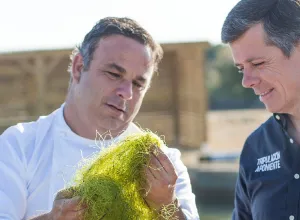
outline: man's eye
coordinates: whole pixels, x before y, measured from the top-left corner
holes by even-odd
[[[239,70],[238,68],[238,73],[244,74],[243,73],[243,69],[241,67]]]
[[[263,64],[264,64],[264,62],[260,62],[258,63],[253,63],[254,66],[259,66]]]
[[[140,84],[137,82],[133,82],[133,85],[139,89],[141,90],[144,89],[144,86]]]
[[[107,71],[105,72],[112,78],[118,78],[121,76],[119,74]]]

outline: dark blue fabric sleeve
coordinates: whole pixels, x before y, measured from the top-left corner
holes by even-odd
[[[234,208],[232,216],[232,220],[250,220],[254,219],[252,217],[250,205],[250,201],[248,193],[247,186],[245,179],[245,173],[243,167],[240,167],[240,168],[236,184],[235,191]]]

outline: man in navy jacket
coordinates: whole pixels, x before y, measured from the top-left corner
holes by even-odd
[[[242,85],[246,88],[252,88],[254,92],[264,104],[266,109],[274,115],[264,123],[247,138],[241,154],[239,174],[236,186],[235,203],[233,214],[233,220],[274,220],[285,219],[293,220],[300,219],[300,145],[300,46],[299,42],[300,36],[300,2],[295,0],[241,0],[229,13],[223,25],[222,32],[222,43],[228,43],[231,49],[235,65],[243,75]]]

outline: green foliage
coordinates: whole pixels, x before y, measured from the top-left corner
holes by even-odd
[[[257,100],[257,98],[254,94],[252,89],[245,89],[242,85],[242,80],[243,74],[239,73],[237,68],[234,66],[230,50],[228,46],[218,45],[212,47],[207,51],[206,58],[206,74],[206,83],[208,90],[210,102],[217,103],[225,100],[244,101],[245,103],[245,107],[247,107],[247,103],[250,104]]]

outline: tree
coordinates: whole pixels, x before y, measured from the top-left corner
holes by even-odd
[[[234,66],[230,50],[227,46],[221,45],[217,45],[212,47],[208,50],[206,55],[207,67],[206,84],[208,89],[210,105],[211,109],[246,108],[261,107],[262,105],[259,101],[256,95],[254,94],[252,89],[245,89],[241,84],[242,78],[242,74],[238,72],[238,69]]]

